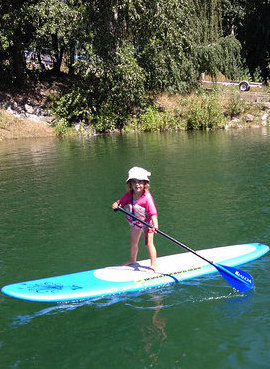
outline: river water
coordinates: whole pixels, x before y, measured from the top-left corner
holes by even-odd
[[[111,203],[122,195],[126,188],[127,170],[133,166],[141,166],[151,171],[151,191],[155,199],[159,214],[160,229],[196,250],[206,248],[250,242],[270,243],[270,130],[266,128],[209,132],[116,135],[95,137],[88,139],[27,139],[0,142],[0,277],[1,285],[32,279],[81,271],[123,263],[129,257],[129,231],[124,215],[111,211]],[[192,280],[158,289],[77,303],[57,304],[26,302],[0,295],[0,368],[39,369],[159,368],[163,369],[268,369],[270,360],[270,284],[269,267],[270,253],[241,267],[252,275],[255,281],[255,288],[247,294],[237,293],[217,274]],[[159,256],[182,252],[178,246],[156,234],[155,241]],[[148,258],[144,245],[140,243],[139,259]]]

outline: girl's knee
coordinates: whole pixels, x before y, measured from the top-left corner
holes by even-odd
[[[149,246],[154,245],[154,233],[145,232],[144,235],[145,240],[145,244],[146,246],[149,245]]]
[[[155,248],[155,246],[153,242],[147,242],[146,244],[145,242],[145,246],[147,249],[151,249]]]

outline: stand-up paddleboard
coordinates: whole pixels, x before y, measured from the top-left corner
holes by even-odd
[[[8,285],[2,288],[2,293],[12,297],[30,301],[47,302],[63,302],[80,300],[111,295],[126,292],[137,291],[181,281],[212,273],[217,272],[216,268],[190,252],[183,253],[160,257],[157,260],[157,268],[156,273],[149,269],[149,260],[143,260],[134,265],[126,266],[115,266],[53,277],[18,283]],[[227,266],[235,266],[243,264],[256,259],[270,251],[268,246],[258,243],[247,244],[221,247],[197,251],[197,253],[207,258],[215,263],[221,263]]]

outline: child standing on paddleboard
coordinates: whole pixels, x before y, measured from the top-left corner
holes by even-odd
[[[123,265],[128,265],[135,264],[137,260],[138,246],[139,240],[142,232],[144,232],[145,246],[146,244],[150,259],[150,269],[155,271],[156,265],[156,259],[157,255],[154,243],[154,234],[158,228],[158,221],[157,212],[153,198],[149,191],[149,181],[148,176],[151,176],[151,173],[144,169],[139,167],[134,167],[129,170],[127,182],[129,190],[124,194],[120,200],[118,200],[112,204],[112,209],[117,209],[118,206],[125,207],[126,210],[145,222],[153,226],[154,228],[147,227],[138,221],[128,216],[127,220],[131,226],[130,231],[130,260]]]

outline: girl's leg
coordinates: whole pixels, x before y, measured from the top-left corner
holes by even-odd
[[[151,233],[147,232],[146,234],[145,232],[145,236],[146,246],[149,254],[150,262],[150,268],[154,270],[155,272],[156,266],[156,262],[157,254],[156,249],[154,243],[154,233]]]
[[[137,260],[138,246],[139,241],[141,234],[141,229],[138,229],[134,227],[131,227],[130,234],[130,260],[122,265],[126,265],[135,264]]]

